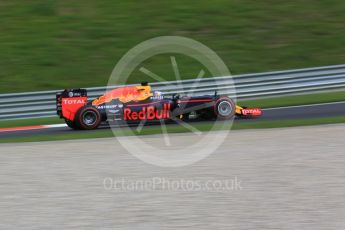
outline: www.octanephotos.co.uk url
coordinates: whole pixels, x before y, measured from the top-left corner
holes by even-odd
[[[117,179],[109,177],[105,177],[103,181],[103,186],[105,190],[111,190],[119,192],[134,192],[157,191],[181,191],[192,192],[203,191],[210,192],[237,191],[243,189],[242,185],[242,181],[236,177],[231,179],[223,180],[197,180],[175,179],[170,179],[162,177],[155,177],[143,179],[132,180],[124,178],[119,178]]]

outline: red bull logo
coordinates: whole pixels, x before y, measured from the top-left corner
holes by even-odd
[[[124,120],[152,120],[169,119],[170,117],[170,111],[171,105],[169,104],[164,104],[162,110],[158,110],[153,106],[143,107],[140,112],[134,111],[133,111],[129,108],[125,108],[124,111]]]
[[[124,87],[115,89],[94,100],[91,105],[97,106],[106,103],[110,102],[113,100],[117,99],[123,103],[127,103],[133,101],[139,101],[144,100],[152,96],[151,87],[149,86],[127,86],[129,87]]]

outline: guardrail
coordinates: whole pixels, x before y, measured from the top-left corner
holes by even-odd
[[[210,78],[204,78],[193,80],[163,82],[151,83],[152,89],[162,91],[166,94],[191,94],[195,95],[208,94],[212,94],[216,91],[220,94],[226,94],[230,96],[236,96],[238,100],[257,98],[261,98],[286,95],[297,94],[313,93],[321,91],[325,91],[345,89],[345,65],[335,65],[322,67],[270,72],[254,74],[247,74],[241,75]],[[55,106],[55,94],[58,91],[49,91],[6,94],[0,94],[0,120],[26,118],[47,117],[56,115]],[[112,88],[100,87],[88,88],[88,96],[93,99],[104,93],[106,89],[116,88],[117,86],[110,87]]]

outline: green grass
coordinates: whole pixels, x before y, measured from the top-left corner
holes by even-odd
[[[278,1],[274,0],[258,1],[243,0],[187,1],[178,0],[170,1],[139,1],[47,0],[1,1],[0,18],[1,22],[0,33],[0,93],[12,92],[35,91],[53,89],[98,86],[106,86],[110,73],[117,62],[130,48],[147,39],[164,35],[172,35],[189,37],[205,44],[219,54],[233,74],[248,73],[339,64],[345,63],[345,32],[344,28],[345,14],[345,3],[341,0],[328,0],[322,1],[306,0]],[[174,78],[168,54],[147,61],[142,65],[168,80]],[[182,78],[195,78],[201,67],[191,59],[177,57]],[[137,83],[148,78],[136,71],[129,79],[129,83]]]
[[[306,126],[317,125],[332,124],[341,123],[345,123],[345,117],[328,117],[326,118],[305,119],[289,120],[285,120],[263,121],[259,121],[235,123],[233,127],[234,130],[243,129],[251,129],[272,128],[291,127]]]
[[[250,129],[275,128],[286,127],[303,126],[327,124],[345,123],[345,117],[334,117],[332,118],[304,119],[296,120],[287,120],[265,121],[251,121],[235,122],[232,128],[233,130]],[[96,138],[113,137],[113,133],[108,129],[99,129],[101,130],[85,131],[74,131],[72,130],[63,134],[49,135],[36,135],[23,137],[11,138],[6,138],[0,139],[0,143],[30,142],[45,141],[68,140],[79,139]],[[146,127],[140,132],[138,132],[134,129],[123,129],[115,132],[115,136],[142,135],[162,134],[161,126],[152,126],[150,127]],[[226,130],[231,128],[229,124],[220,122],[222,123],[211,124],[213,123],[199,123],[191,124],[200,131],[219,130]],[[177,125],[167,125],[167,133],[181,133],[190,132],[190,129]]]

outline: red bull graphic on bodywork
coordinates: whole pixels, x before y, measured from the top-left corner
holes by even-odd
[[[110,102],[113,100],[117,99],[121,102],[123,103],[127,103],[133,101],[140,101],[145,100],[152,96],[151,87],[149,86],[130,86],[126,87],[123,87],[115,89],[94,100],[92,103],[93,106],[98,106],[102,104]]]
[[[169,119],[170,117],[170,112],[171,106],[168,102],[163,105],[163,109],[159,110],[154,107],[155,106],[142,107],[140,111],[134,111],[133,112],[131,108],[125,108],[124,111],[124,120],[130,121],[133,120],[133,121],[138,120],[152,120]]]

